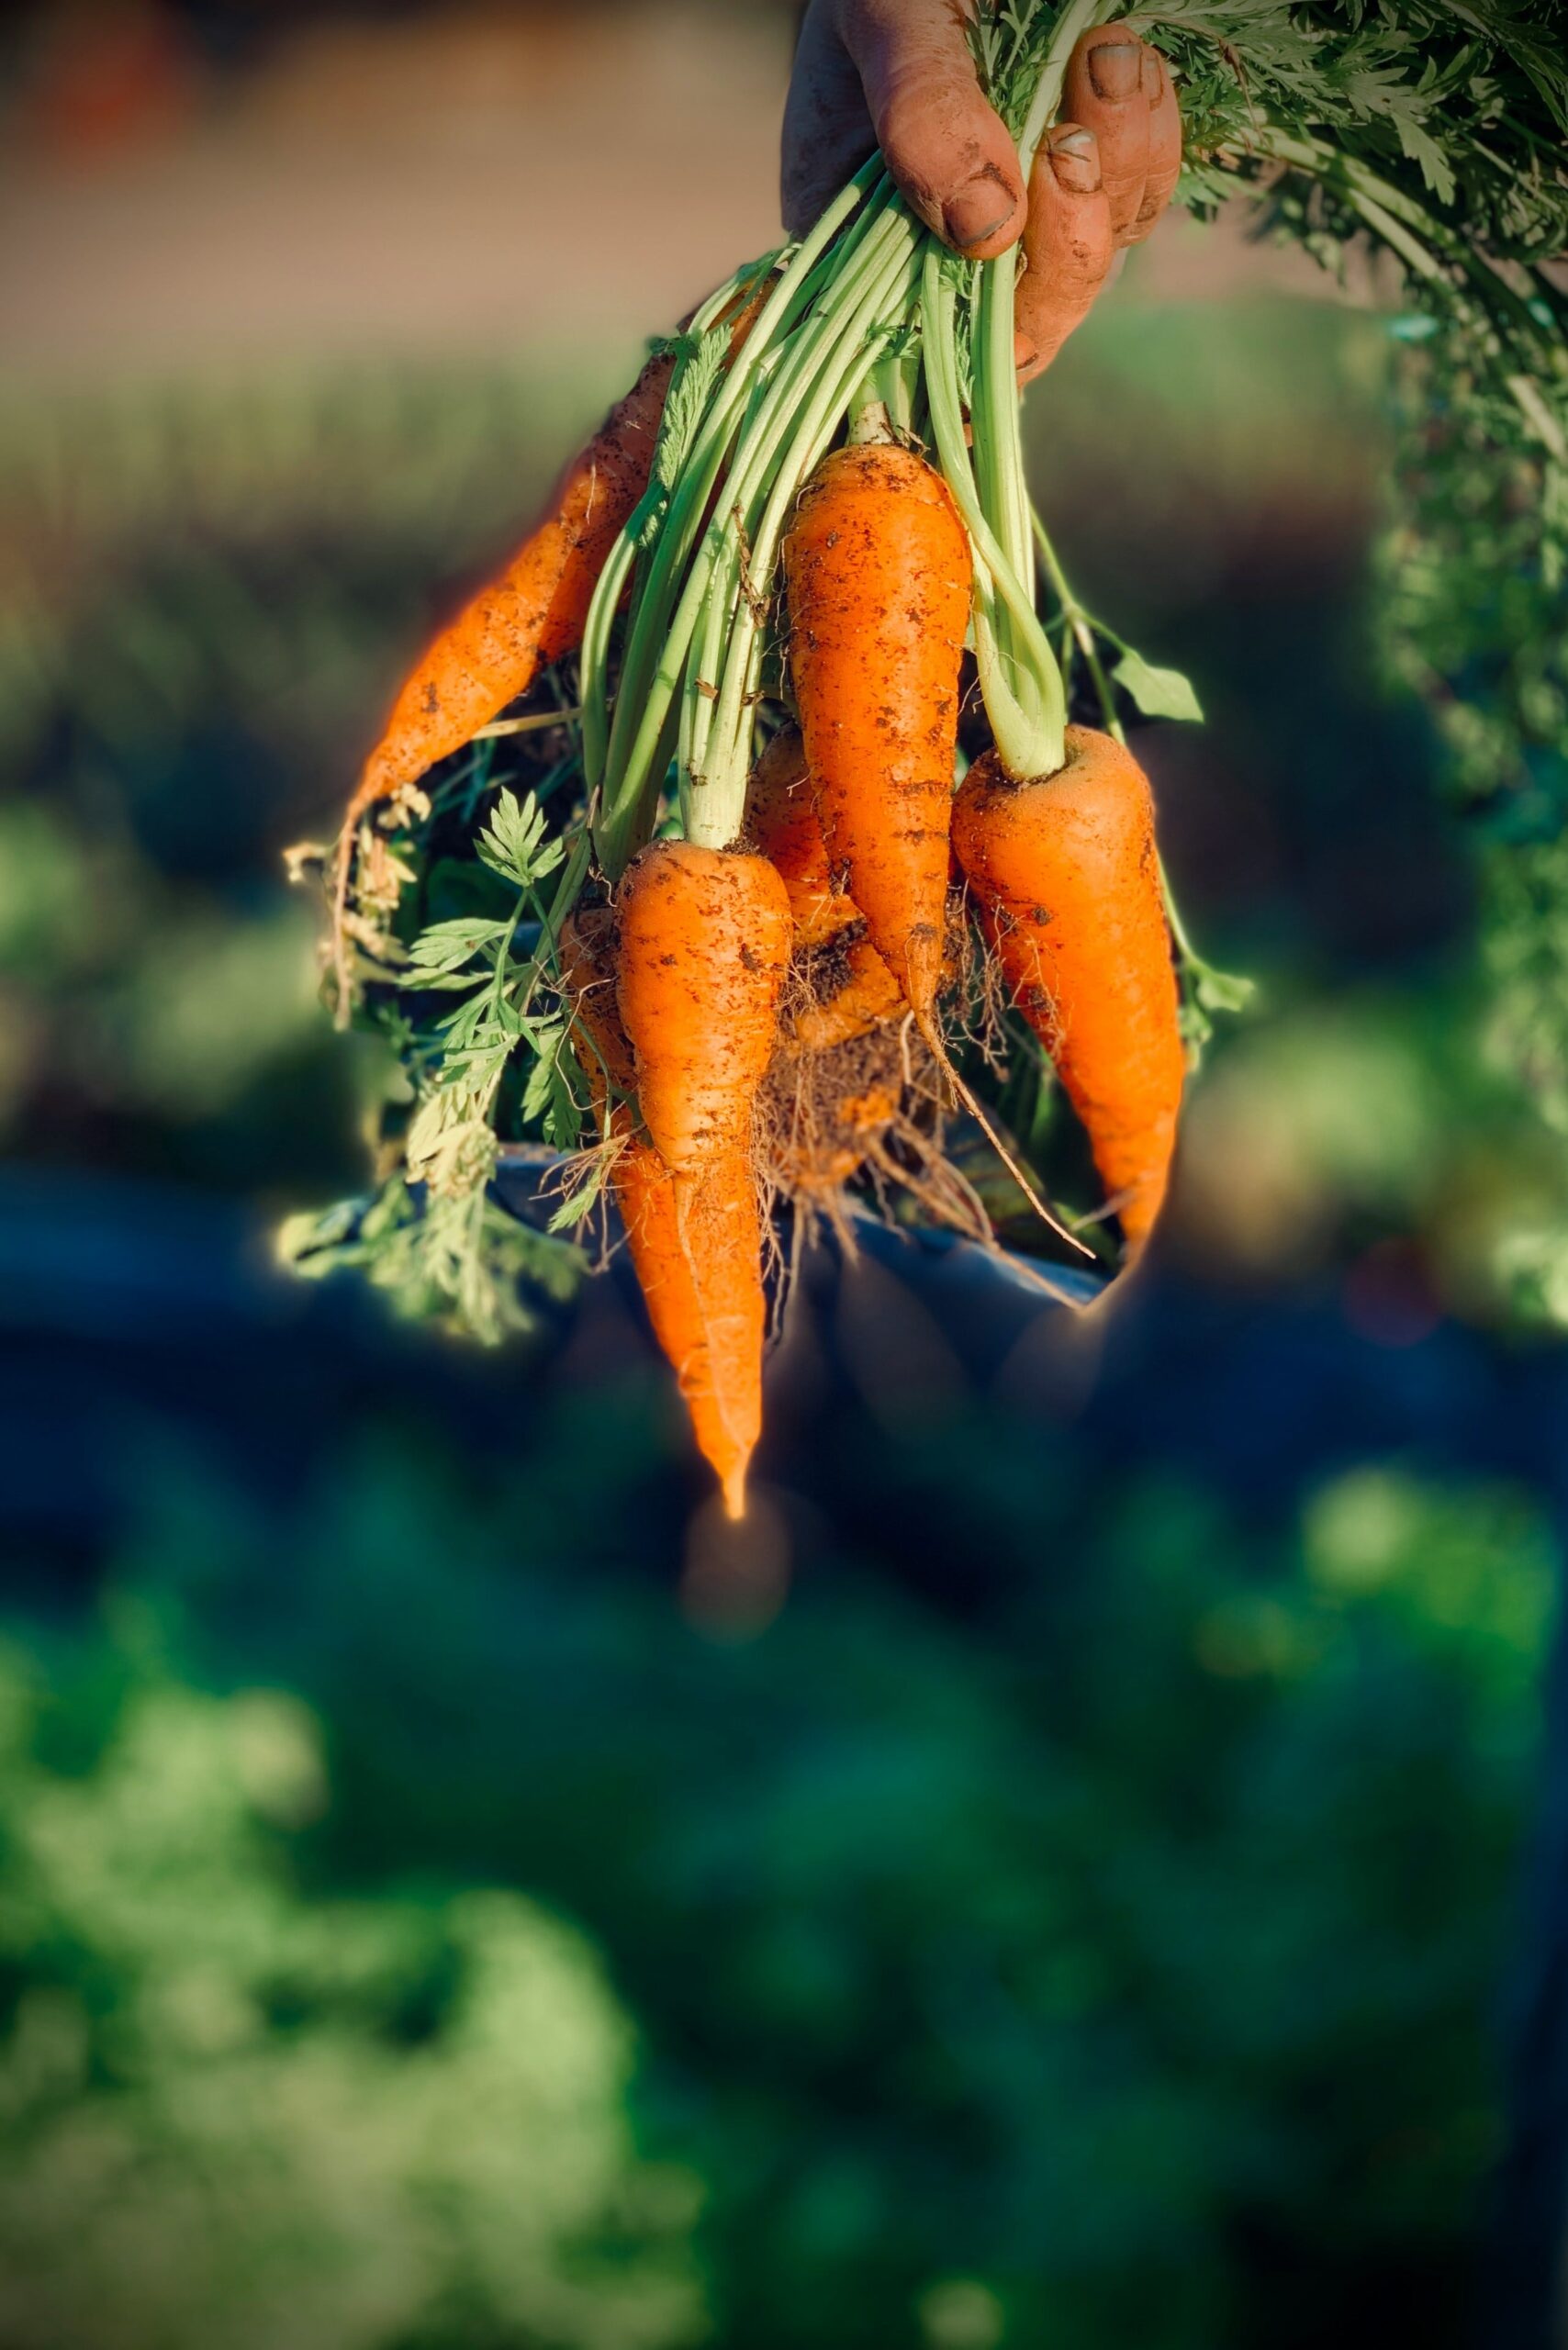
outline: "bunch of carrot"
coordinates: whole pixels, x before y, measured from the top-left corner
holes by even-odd
[[[955,261],[913,219],[874,158],[801,244],[737,274],[650,365],[565,477],[547,518],[503,574],[433,643],[405,683],[349,809],[333,876],[339,1006],[346,1017],[355,980],[343,921],[376,808],[526,693],[547,665],[579,655],[583,807],[553,901],[542,909],[541,964],[564,1002],[593,1129],[657,1337],[676,1369],[699,1441],[737,1516],[760,1426],[768,1192],[828,1190],[897,1126],[900,1082],[846,1080],[831,1150],[767,1155],[757,1138],[762,1103],[791,1069],[822,1069],[861,1039],[899,1039],[990,1125],[950,1061],[961,931],[970,918],[1014,1009],[1044,1046],[1081,1122],[1131,1254],[1148,1239],[1168,1182],[1185,1061],[1148,782],[1114,731],[1067,726],[1064,680],[1035,609],[1035,523],[1021,476],[1011,257],[979,270]],[[1102,6],[1071,0],[1043,39],[1019,145],[1026,171]],[[963,772],[958,745],[967,641],[972,641],[994,745]],[[1075,276],[1055,290],[1061,336],[1095,289],[1079,239]],[[1108,196],[1090,226],[1112,237]]]

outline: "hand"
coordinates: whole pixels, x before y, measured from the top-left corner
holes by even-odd
[[[912,209],[953,248],[974,259],[993,259],[1022,238],[1025,263],[1017,292],[1018,364],[1025,382],[1045,369],[1091,307],[1120,248],[1146,239],[1168,204],[1180,172],[1182,124],[1165,61],[1122,22],[1085,34],[1069,62],[1061,120],[1042,144],[1025,199],[1016,149],[980,87],[963,22],[969,0],[812,0],[805,17],[785,112],[781,180],[784,225],[790,235],[801,235],[877,144]]]

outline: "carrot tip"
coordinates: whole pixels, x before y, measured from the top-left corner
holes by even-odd
[[[746,1491],[747,1461],[743,1460],[725,1474],[722,1482],[726,1517],[733,1523],[741,1523],[747,1515],[747,1494]]]

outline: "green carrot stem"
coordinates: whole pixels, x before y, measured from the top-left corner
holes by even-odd
[[[857,298],[879,270],[891,187],[879,169],[871,197],[845,236],[831,303],[801,326],[763,380],[749,340],[704,428],[699,459],[689,464],[679,490],[679,518],[672,510],[632,624],[610,738],[598,838],[600,861],[610,878],[616,878],[635,846],[640,812],[646,811],[653,764],[672,699],[681,690],[695,632],[704,617],[711,579],[726,541],[726,514],[701,526],[727,458],[731,468],[724,493],[726,511],[749,493],[752,476],[767,467],[777,436],[817,377],[841,328],[838,305]],[[707,674],[701,658],[690,673],[694,681]],[[855,185],[869,180],[869,164]]]
[[[922,345],[933,432],[941,467],[968,528],[976,558],[975,644],[988,711],[1004,767],[1019,779],[1057,772],[1065,758],[1066,699],[1061,672],[1029,595],[1016,576],[981,505],[968,450],[955,357],[956,306],[949,263],[939,243],[929,239],[923,262]],[[996,616],[999,606],[1009,615],[1013,643],[1005,654],[997,638]]]
[[[633,724],[655,669],[675,596],[738,424],[765,372],[778,364],[785,339],[822,289],[829,251],[851,220],[841,251],[850,251],[876,213],[865,197],[886,185],[880,162],[875,156],[849,183],[783,265],[737,359],[717,385],[678,483],[660,517],[645,502],[622,536],[634,546],[656,521],[657,532],[640,588],[622,658],[621,693],[607,739],[598,725],[593,733],[593,763],[584,762],[589,793],[600,789],[601,806],[637,808],[663,718],[646,733]],[[618,584],[602,578],[589,621],[596,653],[608,654],[612,621],[626,575],[622,567]],[[623,792],[618,788],[633,733],[641,751],[641,767]],[[607,697],[605,674],[597,668],[591,684],[601,703]],[[610,854],[624,860],[625,844],[610,838]],[[585,673],[585,702],[591,683]]]

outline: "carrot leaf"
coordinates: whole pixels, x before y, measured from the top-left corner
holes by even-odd
[[[1172,668],[1153,666],[1136,652],[1128,650],[1112,671],[1113,676],[1145,717],[1203,723],[1204,712],[1194,688],[1184,674]]]

